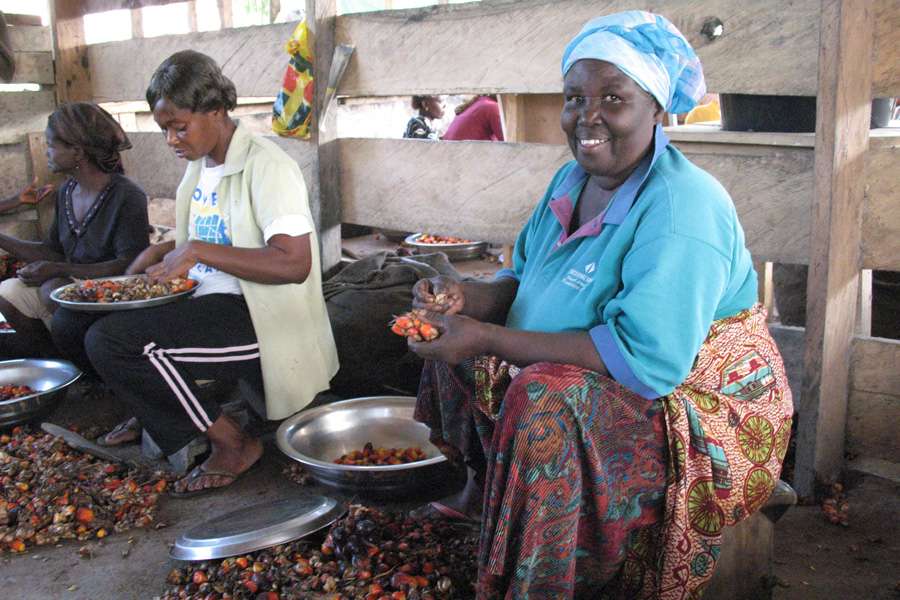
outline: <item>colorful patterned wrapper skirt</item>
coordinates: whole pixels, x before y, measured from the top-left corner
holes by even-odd
[[[767,329],[764,311],[758,307],[714,323],[686,381],[668,396],[650,402],[607,377],[576,366],[538,362],[520,371],[491,356],[452,368],[442,363],[426,362],[418,397],[416,418],[431,427],[432,440],[451,460],[472,466],[485,485],[479,566],[478,596],[483,599],[636,598],[685,599],[698,597],[713,571],[719,552],[722,526],[735,524],[762,506],[774,488],[789,441],[792,401],[780,354]]]

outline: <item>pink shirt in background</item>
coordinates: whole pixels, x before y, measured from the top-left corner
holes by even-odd
[[[480,97],[462,113],[453,120],[442,139],[453,141],[472,140],[503,141],[504,137],[500,120],[500,112],[497,102],[487,97]]]

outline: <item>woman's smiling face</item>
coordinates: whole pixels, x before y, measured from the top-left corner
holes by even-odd
[[[610,189],[621,184],[639,164],[652,145],[655,124],[661,121],[663,112],[655,99],[615,66],[605,61],[587,59],[576,61],[564,78],[564,105],[561,115],[561,126],[567,137],[571,151],[579,164],[586,172],[599,178],[602,186]]]

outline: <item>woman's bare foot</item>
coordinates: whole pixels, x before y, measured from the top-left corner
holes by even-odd
[[[206,432],[212,448],[209,458],[185,477],[175,483],[174,488],[176,495],[190,495],[229,485],[245,472],[258,462],[263,453],[263,447],[260,441],[247,435],[231,418],[222,414]]]

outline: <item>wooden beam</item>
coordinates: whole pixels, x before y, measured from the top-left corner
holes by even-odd
[[[270,0],[269,10],[269,23],[275,23],[277,17],[281,9],[281,4],[280,0]]]
[[[527,118],[525,110],[525,99],[529,96],[516,94],[503,94],[498,96],[503,128],[504,140],[511,143],[526,142],[526,128]],[[502,245],[502,268],[513,268],[513,244],[508,243]]]
[[[8,28],[8,32],[12,48],[17,51],[32,52],[49,52],[53,50],[51,32],[49,27],[39,26],[13,26]]]
[[[187,48],[201,48],[221,65],[225,74],[235,82],[239,96],[271,97],[281,86],[287,59],[283,44],[289,39],[296,23],[279,24],[138,39],[89,46],[87,56],[91,69],[93,100],[99,102],[133,101],[143,98],[149,78],[160,63],[175,52]]]
[[[37,178],[40,185],[50,184],[58,186],[65,180],[63,176],[50,172],[47,162],[47,146],[44,134],[40,133],[30,133],[27,137],[29,164],[31,176]],[[49,229],[55,216],[55,196],[50,196],[37,205],[37,231],[39,236],[43,237]]]
[[[900,130],[873,130],[869,142],[869,151],[866,156],[865,179],[867,186],[862,238],[863,254],[862,266],[866,268],[900,271],[900,179],[897,175],[900,170]]]
[[[758,291],[758,299],[760,303],[766,310],[770,321],[772,317],[774,287],[773,280],[773,263],[766,261],[754,261],[754,267],[757,273]]]
[[[900,341],[877,338],[856,337],[853,343],[851,358],[850,386],[851,390],[848,409],[847,428],[848,451],[867,458],[878,458],[897,463],[900,459],[900,438],[896,435],[897,425],[900,420],[900,368]]]
[[[555,145],[467,142],[419,143],[407,140],[341,139],[341,190],[345,223],[419,231],[424,226],[454,235],[511,244],[558,167],[572,159],[568,146]],[[741,145],[681,143],[677,146],[694,162],[718,178],[734,198],[751,250],[758,260],[797,263],[807,263],[809,214],[811,204],[813,155],[810,149]],[[408,205],[415,196],[423,199],[412,211]],[[439,173],[431,169],[434,164],[443,165]]]
[[[178,159],[165,143],[164,136],[160,133],[133,132],[128,134],[133,147],[122,154],[124,167],[128,177],[139,183],[150,198],[174,198],[176,190],[186,167],[186,163]],[[308,143],[286,138],[270,137],[273,141],[294,159],[300,167],[309,188],[310,200],[315,219],[317,214],[314,204],[319,196],[315,147]]]
[[[339,93],[355,96],[466,93],[559,93],[561,89],[560,60],[564,45],[593,17],[627,9],[642,8],[663,14],[672,20],[696,48],[701,59],[710,89],[720,92],[764,94],[815,95],[820,1],[742,0],[646,0],[637,4],[630,0],[525,0],[517,1],[438,6],[419,9],[343,15],[338,21],[337,42],[357,46]],[[714,16],[724,22],[725,33],[711,42],[701,31],[705,22]],[[440,48],[441,51],[423,52],[421,48]]]
[[[865,459],[881,459],[897,465],[900,457],[900,439],[897,435],[897,424],[900,420],[900,396],[874,393],[851,389],[848,405],[847,426],[846,434],[848,454]]]
[[[489,142],[440,142],[398,139],[339,139],[340,195],[343,222],[408,231],[428,230],[500,243],[512,243],[546,188],[556,169],[572,157],[567,147]],[[442,165],[438,172],[433,171],[433,165]]]
[[[132,32],[132,38],[144,38],[143,23],[143,13],[142,8],[133,8],[130,12]]]
[[[857,304],[858,308],[857,313],[857,321],[855,330],[855,334],[859,336],[871,336],[872,316],[873,288],[873,275],[872,270],[865,269],[860,272],[859,287],[859,296]]]
[[[895,0],[873,0],[875,15],[875,36],[873,56],[873,96],[883,98],[900,96],[900,47],[900,4]]]
[[[897,367],[900,363],[900,340],[893,340],[881,338],[861,337],[856,337],[853,341],[851,357],[851,388],[872,393],[892,395],[900,397],[900,371]]]
[[[198,29],[197,11],[196,0],[188,0],[186,8],[187,8],[188,18],[188,28],[190,32],[196,32]]]
[[[59,103],[75,101],[92,101],[91,73],[88,67],[87,48],[85,41],[83,20],[84,6],[80,0],[52,0],[50,4],[51,10],[51,22],[55,24],[54,44],[56,57],[56,65],[57,98]]]
[[[186,0],[81,0],[80,4],[83,5],[82,14],[88,14],[125,9],[139,9],[148,6],[157,6],[180,2],[184,2]]]
[[[319,237],[323,273],[329,273],[340,263],[341,253],[340,231],[341,213],[338,148],[336,138],[335,110],[327,111],[324,121],[320,121],[325,107],[326,89],[335,47],[336,0],[306,0],[306,19],[313,35],[314,51],[315,103],[310,142],[294,141],[294,143],[309,143],[316,149],[318,165],[317,180],[319,194],[315,201],[320,226]],[[315,202],[310,191],[311,205]]]
[[[4,13],[4,19],[9,26],[42,26],[42,21],[40,15],[9,13]]]
[[[47,117],[56,108],[55,93],[51,90],[41,90],[34,92],[6,92],[0,93],[0,115],[3,115],[3,123],[0,127],[0,144],[20,143],[29,132],[43,132],[46,127]]]
[[[232,0],[217,0],[217,4],[220,17],[220,24],[222,29],[228,29],[233,27],[233,17]]]
[[[0,165],[4,165],[0,172],[0,198],[7,198],[17,193],[30,182],[27,167],[27,150],[24,142],[15,144],[0,145]]]
[[[52,54],[46,51],[38,52],[24,52],[14,51],[15,57],[16,69],[11,83],[36,83],[44,85],[52,85],[55,81]]]
[[[811,496],[818,484],[834,482],[842,470],[849,386],[849,356],[855,322],[861,254],[861,225],[864,197],[864,182],[859,174],[863,172],[869,139],[869,121],[872,86],[872,63],[874,12],[869,4],[850,0],[823,0],[820,22],[820,46],[818,78],[813,225],[807,299],[807,329],[803,391],[800,403],[797,452],[794,486],[802,496]]]

